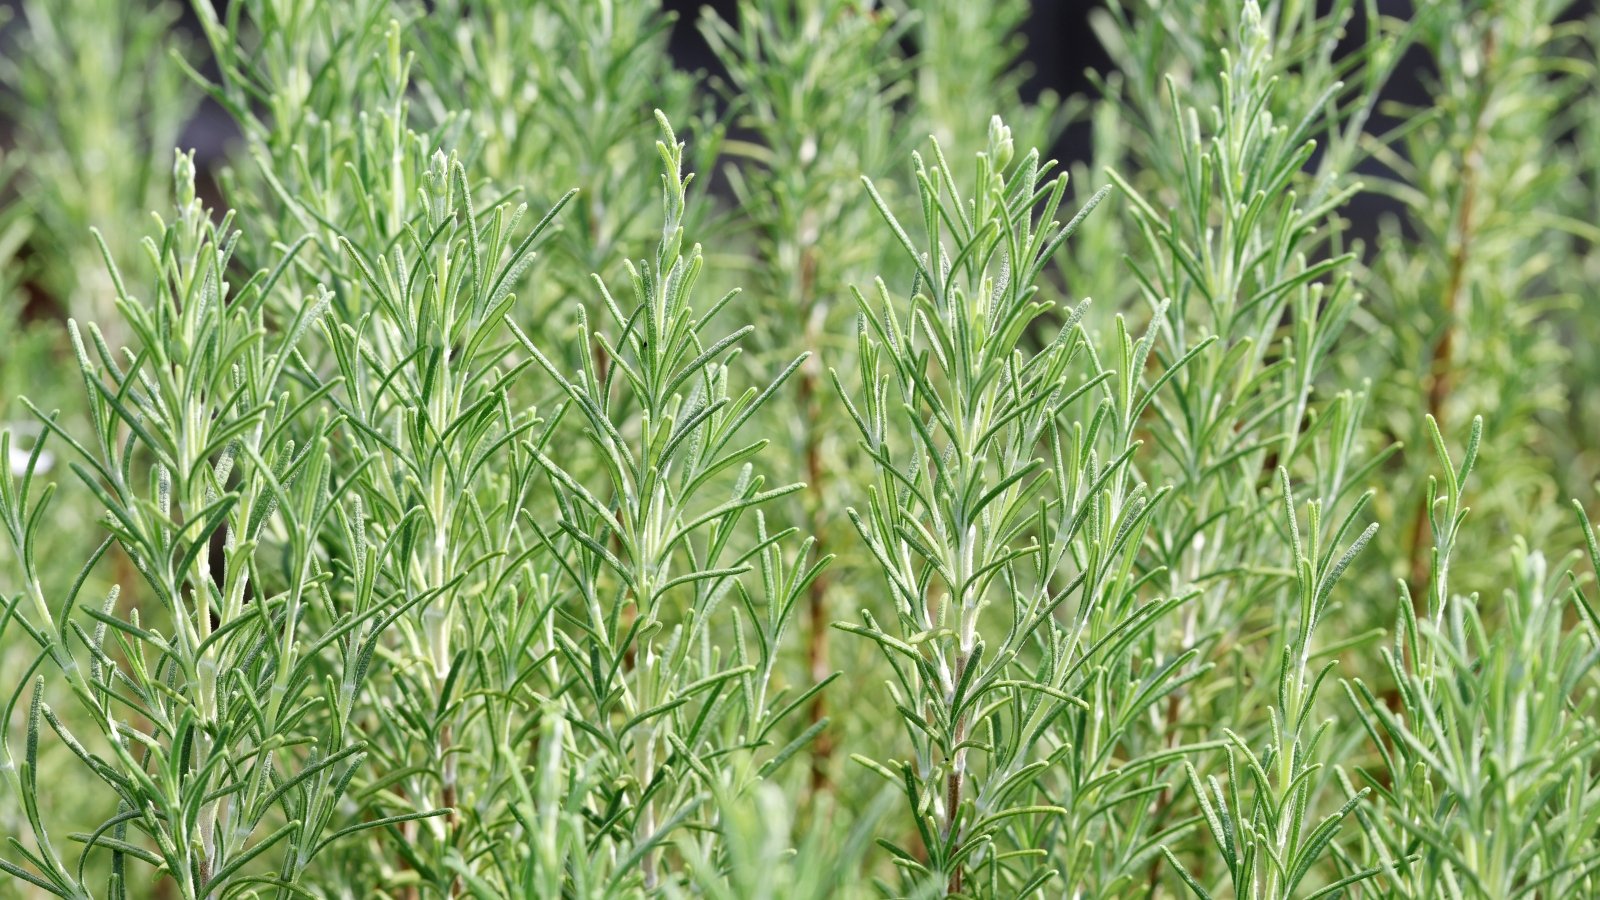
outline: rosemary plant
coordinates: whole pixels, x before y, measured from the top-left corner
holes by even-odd
[[[1091,19],[1112,64],[1083,95],[1027,94],[1025,0],[740,0],[680,20],[662,0],[238,0],[232,4],[24,0],[4,33],[0,237],[0,896],[30,898],[925,898],[1527,898],[1600,896],[1600,643],[1593,357],[1598,20],[1565,0],[1380,3],[1375,0],[1110,0]],[[237,128],[231,143],[173,155],[202,94]],[[1057,167],[1039,152],[1075,120],[1092,134],[1092,156]],[[680,66],[698,36],[712,72]]]
[[[995,118],[970,196],[960,190],[936,142],[933,168],[915,158],[926,243],[919,248],[880,199],[887,225],[917,266],[911,298],[898,306],[880,279],[872,301],[861,295],[861,391],[849,412],[879,473],[862,514],[850,514],[884,573],[894,605],[892,626],[883,627],[869,609],[844,629],[878,643],[894,671],[888,690],[905,726],[911,758],[902,762],[860,759],[903,787],[927,862],[902,847],[888,846],[912,885],[931,879],[952,894],[1031,894],[1052,877],[1045,847],[1055,819],[1095,813],[1050,804],[1041,778],[1063,753],[1088,751],[1067,736],[1098,671],[1183,599],[1139,599],[1132,563],[1160,494],[1130,481],[1128,411],[1149,401],[1138,374],[1150,341],[1121,342],[1122,377],[1078,357],[1094,358],[1074,313],[1056,321],[1057,335],[1035,351],[1018,346],[1035,321],[1060,310],[1038,297],[1037,280],[1047,261],[1104,193],[1064,226],[1053,220],[1067,186],[1064,176],[1045,182],[1037,150],[1017,160],[1010,131]],[[1141,697],[1153,703],[1170,666]],[[1082,758],[1096,770],[1109,762],[1090,754]]]
[[[1572,152],[1560,145],[1560,136],[1574,127],[1568,109],[1593,81],[1592,61],[1575,58],[1567,48],[1584,33],[1580,25],[1560,22],[1570,3],[1544,2],[1527,4],[1473,3],[1458,11],[1436,6],[1419,13],[1416,41],[1438,68],[1426,116],[1411,110],[1393,130],[1370,140],[1375,155],[1395,173],[1374,186],[1403,203],[1404,219],[1388,223],[1372,271],[1374,345],[1385,369],[1394,372],[1378,396],[1387,411],[1403,404],[1407,415],[1387,414],[1381,427],[1421,451],[1433,442],[1415,411],[1420,406],[1446,434],[1464,438],[1473,413],[1479,413],[1504,450],[1485,458],[1487,485],[1478,505],[1532,541],[1576,539],[1558,490],[1587,490],[1596,474],[1592,467],[1558,473],[1541,450],[1548,437],[1535,419],[1561,415],[1571,391],[1561,373],[1569,354],[1557,334],[1582,318],[1567,311],[1578,300],[1560,293],[1552,273],[1572,259],[1577,239],[1594,241],[1590,212],[1570,206],[1568,196],[1580,196]],[[1407,479],[1405,576],[1420,603],[1430,570],[1428,494],[1422,487],[1434,460],[1419,451],[1403,475]],[[1500,549],[1481,544],[1461,560],[1475,578],[1478,560],[1500,559]],[[1395,239],[1403,226],[1419,235],[1404,254],[1396,252]]]
[[[1163,312],[1154,357],[1183,363],[1150,405],[1149,431],[1157,448],[1146,472],[1173,481],[1173,502],[1152,528],[1152,571],[1175,591],[1195,591],[1167,645],[1217,665],[1215,687],[1197,693],[1173,692],[1161,714],[1167,745],[1223,738],[1226,780],[1202,780],[1203,759],[1186,763],[1195,808],[1168,783],[1155,796],[1152,828],[1176,827],[1198,813],[1238,896],[1287,897],[1310,875],[1343,887],[1344,867],[1322,876],[1320,860],[1351,800],[1333,794],[1320,755],[1330,721],[1315,722],[1315,698],[1327,670],[1313,632],[1338,606],[1331,589],[1373,529],[1344,547],[1368,498],[1358,493],[1384,454],[1369,455],[1360,431],[1364,401],[1360,393],[1319,397],[1320,375],[1358,301],[1350,276],[1354,255],[1341,252],[1336,210],[1358,190],[1339,167],[1348,160],[1343,128],[1359,128],[1371,94],[1356,91],[1352,103],[1329,77],[1330,56],[1295,55],[1296,72],[1283,72],[1276,54],[1302,40],[1331,55],[1330,37],[1352,11],[1345,3],[1323,18],[1246,3],[1237,16],[1214,5],[1204,11],[1232,35],[1229,45],[1191,44],[1194,71],[1164,77],[1162,110],[1151,71],[1125,64],[1125,88],[1136,107],[1148,109],[1142,126],[1170,139],[1177,152],[1140,151],[1150,161],[1137,178],[1111,173],[1130,201],[1132,231],[1139,241],[1128,257],[1145,303]],[[1161,39],[1120,12],[1119,53],[1138,59]],[[1216,868],[1184,862],[1168,847],[1164,853],[1196,895],[1216,891]],[[1303,478],[1312,495],[1309,538],[1300,533],[1290,486]],[[1318,133],[1331,141],[1320,165],[1311,168]],[[1372,638],[1356,627],[1341,634],[1341,643]],[[1279,556],[1288,541],[1288,565],[1264,563]],[[1190,723],[1227,722],[1222,730]]]
[[[806,487],[799,495],[797,516],[817,543],[816,552],[835,557],[831,569],[811,581],[805,611],[806,655],[812,681],[820,684],[835,675],[829,633],[835,617],[830,588],[837,580],[862,576],[862,555],[853,549],[842,507],[859,480],[849,476],[860,464],[828,422],[843,414],[826,382],[824,355],[833,368],[851,368],[847,286],[881,263],[885,247],[870,237],[876,218],[858,180],[863,172],[878,170],[891,149],[895,76],[903,64],[896,47],[897,29],[883,10],[857,0],[811,3],[773,0],[742,6],[739,22],[726,22],[709,13],[701,20],[702,31],[727,70],[727,93],[735,124],[753,132],[754,141],[730,141],[726,149],[739,163],[725,168],[729,184],[751,227],[754,288],[766,307],[764,321],[783,324],[778,333],[753,336],[770,353],[789,354],[794,334],[811,354],[794,379],[796,419],[787,447],[802,464]],[[812,788],[825,789],[836,776],[832,763],[833,733],[819,734],[812,761]],[[866,60],[849,81],[834,77],[831,61],[844,55]],[[813,724],[826,718],[825,695],[817,694],[808,713]]]
[[[1377,868],[1386,876],[1375,894],[1386,897],[1495,897],[1580,896],[1594,888],[1597,871],[1595,825],[1600,819],[1595,770],[1589,764],[1594,744],[1593,652],[1600,621],[1585,588],[1574,581],[1569,561],[1555,566],[1520,540],[1512,544],[1502,602],[1493,608],[1477,596],[1453,593],[1449,568],[1467,517],[1463,494],[1478,458],[1484,422],[1474,418],[1467,448],[1459,464],[1452,459],[1435,422],[1428,420],[1441,474],[1429,480],[1431,541],[1428,581],[1416,611],[1403,581],[1393,642],[1382,654],[1399,700],[1395,709],[1360,680],[1346,686],[1379,753],[1378,766],[1358,773],[1381,802],[1361,818],[1372,841]],[[1600,548],[1581,506],[1577,515],[1592,564],[1600,566]],[[1494,614],[1504,626],[1492,625],[1485,615]]]
[[[46,597],[35,540],[54,493],[33,480],[43,443],[37,443],[20,478],[3,480],[0,515],[23,572],[22,590],[7,604],[7,624],[24,631],[36,647],[30,678],[11,695],[8,710],[26,700],[26,741],[4,746],[11,794],[23,802],[34,844],[0,866],[25,882],[62,897],[122,896],[149,877],[128,870],[144,864],[166,873],[185,899],[219,895],[249,884],[294,884],[327,844],[370,824],[341,822],[334,814],[364,753],[348,722],[385,608],[371,593],[330,570],[315,538],[326,527],[337,527],[345,492],[331,483],[327,452],[334,419],[316,412],[318,395],[293,400],[282,389],[294,347],[328,304],[325,292],[312,295],[288,328],[265,340],[260,326],[265,297],[279,289],[288,261],[233,288],[226,279],[235,237],[227,217],[215,224],[194,195],[192,158],[177,157],[177,216],[144,245],[159,276],[148,302],[134,298],[111,265],[122,317],[142,348],[118,358],[93,326],[71,332],[88,398],[89,435],[74,437],[47,415],[42,420],[74,455],[73,469],[104,507],[106,538],[62,597]],[[40,733],[46,725],[102,790],[91,802],[105,817],[92,831],[68,836],[81,848],[72,860],[50,835],[38,788]],[[94,565],[113,546],[127,557],[158,606],[144,611],[127,603],[115,584],[100,602],[77,604]],[[99,739],[93,746],[76,736],[46,698],[79,706]],[[85,883],[85,859],[109,852],[112,864],[103,892]]]
[[[19,5],[21,23],[0,63],[9,118],[20,126],[14,142],[29,160],[17,188],[38,227],[29,230],[28,248],[36,269],[33,275],[59,303],[64,314],[99,321],[113,338],[120,339],[112,286],[87,231],[99,227],[121,268],[147,278],[140,242],[150,211],[165,204],[171,193],[169,155],[187,118],[195,111],[198,96],[175,67],[166,63],[166,51],[185,52],[184,42],[172,31],[179,9],[165,0],[66,2],[59,0],[30,0]]]
[[[412,130],[411,98],[413,55],[406,42],[417,26],[409,8],[375,0],[347,4],[325,4],[249,2],[229,5],[223,18],[210,3],[193,4],[218,70],[212,81],[191,66],[188,71],[232,117],[242,133],[245,157],[221,172],[223,189],[262,232],[243,252],[266,255],[309,238],[311,252],[296,256],[296,265],[308,277],[330,286],[337,309],[352,323],[368,310],[362,279],[340,244],[341,237],[374,253],[402,237],[432,151],[459,145],[459,115],[428,130]],[[271,97],[271,105],[258,104],[259,97]]]
[[[526,191],[534,204],[548,207],[577,184],[585,187],[565,213],[568,226],[555,235],[552,248],[566,258],[551,272],[552,285],[528,285],[551,296],[524,298],[543,307],[587,293],[590,272],[609,279],[623,278],[622,261],[646,254],[652,238],[655,194],[638,173],[655,165],[649,146],[638,138],[653,109],[662,109],[676,122],[693,125],[695,166],[709,168],[720,148],[719,124],[701,108],[710,98],[698,92],[692,76],[674,69],[665,47],[675,20],[656,2],[565,0],[555,2],[458,0],[437,5],[418,23],[420,39],[416,84],[426,122],[444,123],[468,110],[464,128],[473,135],[481,174],[510,189]],[[687,213],[692,224],[704,217],[703,203],[691,196]]]
[[[760,507],[802,488],[799,484],[768,488],[753,466],[768,442],[739,433],[805,360],[796,358],[767,385],[734,391],[730,363],[750,326],[719,336],[706,329],[737,297],[732,292],[696,311],[692,305],[703,259],[699,246],[685,247],[682,223],[690,177],[682,171],[684,147],[660,113],[664,218],[654,258],[628,267],[633,298],[625,307],[596,279],[613,331],[591,337],[609,363],[602,372],[589,356],[578,372],[564,373],[519,331],[518,342],[560,389],[562,404],[552,418],[572,416],[601,464],[602,478],[587,486],[568,467],[539,451],[537,464],[551,484],[556,510],[552,527],[527,519],[543,546],[557,554],[563,601],[548,652],[556,689],[565,697],[579,755],[598,762],[595,808],[608,811],[592,873],[625,883],[637,878],[646,890],[677,879],[678,862],[664,857],[661,844],[681,826],[715,822],[699,810],[711,797],[735,797],[782,764],[827,724],[819,721],[774,752],[766,751],[786,717],[822,685],[792,693],[772,684],[779,645],[820,566],[793,529],[769,530]]]
[[[971,114],[974,108],[999,107],[1010,111],[1006,121],[1022,147],[1045,147],[1054,143],[1071,112],[1054,92],[1044,91],[1032,105],[1022,101],[1022,85],[1029,73],[1020,60],[1024,44],[1021,33],[1031,9],[1025,0],[1006,0],[982,5],[949,0],[899,0],[891,5],[903,8],[917,52],[913,88],[919,126],[932,134],[951,155],[960,158],[985,149],[987,121]]]

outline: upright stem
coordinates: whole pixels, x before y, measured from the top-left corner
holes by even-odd
[[[945,809],[946,818],[944,839],[948,847],[957,847],[961,836],[958,815],[963,796],[967,750],[965,745],[970,725],[966,713],[962,712],[955,720],[952,735],[952,751],[946,783]],[[959,638],[959,647],[950,688],[950,702],[955,703],[955,693],[963,681],[975,648],[977,609],[976,605],[963,603],[961,611],[962,620]],[[949,871],[946,889],[948,895],[962,894],[964,883],[964,868],[958,863]]]
[[[803,500],[808,509],[808,526],[817,557],[826,556],[827,515],[825,505],[826,468],[821,455],[822,416],[820,383],[822,354],[817,344],[817,311],[813,302],[818,263],[815,246],[805,246],[799,251],[798,305],[803,321],[804,344],[812,353],[799,376],[798,389],[801,408],[805,418],[804,449],[807,488]],[[830,675],[829,618],[826,601],[830,582],[820,573],[809,585],[807,591],[807,659],[812,683],[820,683]],[[811,761],[811,789],[813,794],[831,789],[830,763],[834,750],[832,736],[824,730],[819,731],[812,746]],[[822,722],[827,714],[825,692],[818,692],[810,701],[809,722],[814,726]]]
[[[823,506],[823,486],[826,475],[817,434],[820,410],[816,401],[818,377],[814,363],[820,356],[812,355],[800,377],[799,392],[807,420],[805,446],[808,492],[805,502],[810,507],[809,530],[815,542],[815,552],[819,557],[825,554],[826,515]],[[809,585],[807,593],[807,620],[808,630],[807,657],[812,683],[820,683],[830,675],[829,631],[826,598],[828,584],[825,575],[819,574]],[[829,764],[834,750],[832,737],[824,730],[818,733],[812,748],[811,789],[813,793],[830,790]],[[812,699],[809,712],[810,723],[814,726],[826,719],[827,712],[825,692],[818,692]]]
[[[650,775],[655,766],[654,751],[655,740],[653,727],[647,725],[642,728],[645,746],[639,777],[641,791],[647,788]],[[657,848],[653,847],[644,854],[640,864],[646,889],[655,889],[658,883],[657,864]],[[652,840],[657,827],[654,800],[647,800],[642,813],[642,835],[645,840]]]
[[[1452,245],[1449,249],[1449,266],[1442,307],[1443,331],[1433,350],[1428,371],[1427,410],[1443,431],[1445,421],[1443,413],[1451,389],[1454,364],[1454,338],[1462,295],[1467,288],[1465,271],[1474,236],[1472,222],[1482,162],[1482,143],[1486,116],[1494,86],[1491,74],[1496,47],[1492,30],[1488,30],[1483,37],[1477,101],[1471,124],[1469,140],[1460,164],[1460,196],[1452,229]],[[1410,568],[1413,604],[1425,603],[1428,596],[1425,587],[1430,577],[1431,555],[1425,542],[1431,497],[1424,497],[1412,527]]]
[[[955,748],[952,758],[950,770],[947,776],[945,804],[947,817],[945,835],[947,845],[953,847],[957,845],[960,837],[958,817],[964,786],[966,749],[963,745],[967,739],[968,721],[963,713],[956,721],[954,731]],[[947,895],[957,895],[963,891],[964,869],[958,863],[949,871],[946,889]],[[971,655],[964,651],[958,655],[955,670],[955,684],[959,684],[963,677]]]

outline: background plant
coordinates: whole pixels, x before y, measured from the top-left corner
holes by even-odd
[[[1593,470],[1556,465],[1545,445],[1566,430],[1536,423],[1560,419],[1573,393],[1561,330],[1576,327],[1578,298],[1566,292],[1556,275],[1593,236],[1587,211],[1569,204],[1578,194],[1574,152],[1560,138],[1576,126],[1569,109],[1593,81],[1592,61],[1567,49],[1585,33],[1581,23],[1562,23],[1570,3],[1540,3],[1509,8],[1483,2],[1459,11],[1431,8],[1417,18],[1416,42],[1437,66],[1426,116],[1400,109],[1401,124],[1367,142],[1395,175],[1373,184],[1402,202],[1403,217],[1386,223],[1371,276],[1373,344],[1395,376],[1380,384],[1381,407],[1423,408],[1446,434],[1464,441],[1473,414],[1483,414],[1486,429],[1505,449],[1484,459],[1486,487],[1477,505],[1505,523],[1501,534],[1521,534],[1537,544],[1552,536],[1575,542],[1562,497],[1591,487]],[[1424,449],[1433,441],[1416,415],[1384,417],[1379,426],[1420,451],[1400,476],[1411,480],[1405,576],[1420,602],[1430,567],[1426,478],[1434,465]],[[1412,228],[1428,253],[1402,254],[1393,251],[1400,228]],[[1496,558],[1503,538],[1461,556],[1460,564],[1472,571],[1478,559]]]
[[[725,170],[734,200],[749,213],[750,273],[756,294],[770,305],[764,316],[812,352],[793,380],[796,418],[787,444],[791,457],[803,461],[804,486],[793,521],[801,522],[817,542],[817,552],[835,556],[830,568],[811,581],[804,611],[805,652],[811,678],[818,683],[834,675],[829,631],[837,613],[829,587],[841,578],[860,577],[864,560],[849,550],[842,505],[860,463],[825,422],[843,414],[827,381],[823,358],[849,366],[851,305],[842,301],[849,285],[880,261],[885,247],[870,238],[874,217],[859,181],[861,171],[877,167],[891,154],[898,75],[905,62],[896,43],[901,31],[887,12],[853,1],[818,4],[785,2],[743,5],[737,23],[705,15],[700,27],[727,70],[726,92],[734,125],[753,131],[753,140],[730,141],[726,148],[734,161]],[[832,758],[833,734],[824,732],[813,752],[812,787],[823,791],[838,774]],[[789,341],[772,334],[755,336],[769,353],[789,353]],[[844,56],[863,62],[841,81],[831,61]],[[813,723],[826,718],[825,695],[818,693],[808,712]]]
[[[118,264],[131,275],[150,276],[139,242],[152,211],[168,204],[171,188],[168,152],[178,144],[181,130],[195,109],[199,94],[166,58],[166,49],[185,49],[172,30],[180,7],[168,2],[78,4],[47,0],[19,3],[20,22],[0,68],[11,120],[20,125],[14,142],[29,161],[12,187],[27,217],[39,224],[27,234],[28,275],[70,315],[99,321],[120,342],[113,290],[88,230],[99,227]]]

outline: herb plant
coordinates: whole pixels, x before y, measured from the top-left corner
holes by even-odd
[[[652,0],[394,0],[72,4],[27,0],[2,36],[8,134],[0,175],[0,896],[85,898],[954,897],[1538,898],[1600,895],[1600,633],[1588,303],[1596,271],[1595,22],[1566,0],[1413,4],[1109,0],[1088,17],[1112,64],[1083,96],[1035,95],[1022,62],[1023,0],[753,0],[687,14]],[[201,107],[237,129],[226,149],[171,152]],[[709,71],[685,71],[671,55],[688,38],[705,42]],[[1064,134],[1089,134],[1087,156],[1055,163],[1047,149]]]

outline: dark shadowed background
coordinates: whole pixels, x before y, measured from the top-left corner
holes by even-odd
[[[1093,92],[1089,70],[1104,72],[1112,65],[1089,25],[1091,13],[1105,3],[1094,0],[1036,0],[1024,29],[1025,47],[1021,63],[1027,74],[1023,99],[1032,100],[1045,90],[1067,95]],[[676,64],[683,69],[716,72],[721,69],[695,25],[703,7],[713,7],[725,20],[734,20],[739,0],[663,0],[664,7],[678,16],[670,46]],[[182,145],[195,150],[203,181],[224,160],[237,133],[234,122],[212,102],[203,105],[183,132]],[[1413,58],[1402,63],[1386,90],[1386,98],[1409,104],[1426,102],[1430,73],[1427,59],[1413,51]],[[1357,198],[1345,210],[1359,236],[1370,236],[1376,232],[1377,220],[1394,205],[1384,197],[1368,193]],[[1088,124],[1081,121],[1070,126],[1051,150],[1054,157],[1068,163],[1084,160],[1090,151]],[[17,53],[15,37],[26,24],[18,14],[18,0],[0,0],[0,8],[11,14],[0,34],[0,53]],[[1412,0],[1377,0],[1377,9],[1384,15],[1407,16],[1412,9]],[[203,53],[205,45],[188,2],[179,26],[195,33],[191,46]],[[0,111],[0,142],[8,144],[14,124],[8,112]],[[1574,18],[1590,13],[1600,0],[1577,0],[1568,16]],[[190,60],[201,72],[210,72],[207,60]],[[1353,29],[1364,27],[1359,18]],[[228,0],[213,0],[223,6]]]

